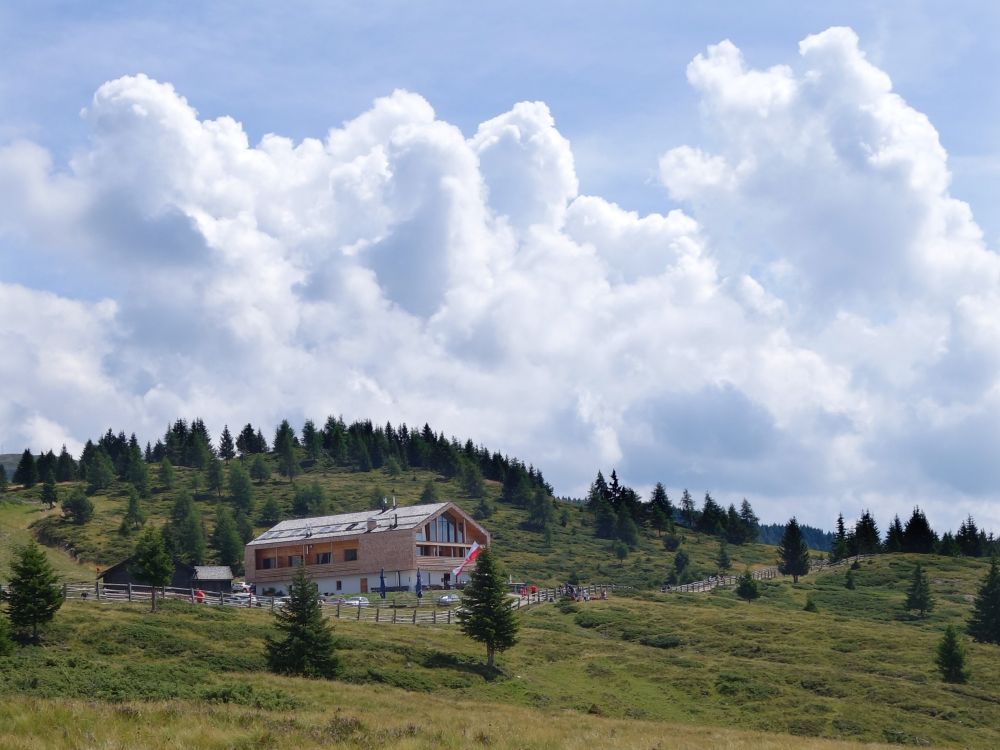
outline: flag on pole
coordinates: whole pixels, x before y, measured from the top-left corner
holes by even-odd
[[[474,542],[472,546],[469,550],[462,563],[452,571],[456,584],[458,581],[460,576],[464,569],[476,559],[482,549],[478,542]]]
[[[379,595],[381,599],[386,599],[386,587],[384,575],[384,569],[380,569],[380,576]]]
[[[423,597],[422,583],[421,578],[421,574],[419,569],[417,569],[416,581],[415,588],[415,592],[418,599]]]

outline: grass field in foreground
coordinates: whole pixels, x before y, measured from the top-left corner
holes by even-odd
[[[175,603],[154,616],[137,606],[71,602],[60,612],[43,648],[25,648],[0,663],[0,693],[9,713],[34,701],[70,701],[44,719],[27,716],[14,723],[41,748],[52,737],[73,737],[72,713],[98,737],[112,737],[107,746],[149,736],[142,715],[178,734],[204,732],[204,747],[284,747],[286,734],[299,740],[295,747],[335,743],[336,732],[346,731],[335,712],[362,722],[343,742],[362,746],[475,747],[480,732],[498,747],[570,747],[596,741],[602,747],[684,747],[674,734],[689,738],[690,746],[808,747],[807,738],[984,748],[1000,747],[1000,647],[969,643],[971,683],[957,686],[941,683],[933,663],[934,650],[946,622],[962,622],[969,612],[969,599],[985,570],[985,561],[923,557],[939,605],[927,620],[911,619],[901,608],[915,556],[885,556],[862,566],[856,592],[843,589],[843,571],[805,578],[797,587],[786,581],[766,582],[761,600],[746,605],[724,589],[705,595],[647,595],[576,604],[544,605],[522,614],[521,643],[501,657],[502,675],[484,673],[481,649],[452,628],[336,622],[335,629],[346,669],[342,680],[327,682],[280,678],[264,673],[263,639],[272,626],[267,611],[219,609]],[[730,734],[723,729],[793,735],[796,739]],[[818,613],[801,610],[809,595],[818,603]]]

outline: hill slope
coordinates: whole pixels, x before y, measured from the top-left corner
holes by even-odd
[[[855,741],[985,748],[1000,746],[1000,648],[970,643],[971,683],[956,687],[939,682],[932,655],[944,624],[968,616],[968,600],[985,569],[984,561],[922,557],[940,606],[927,620],[910,619],[902,610],[903,588],[916,558],[889,555],[862,566],[856,592],[843,589],[843,571],[807,578],[796,587],[785,581],[766,582],[762,599],[748,606],[723,589],[706,595],[645,595],[579,604],[543,605],[522,614],[522,642],[501,657],[502,675],[483,674],[480,649],[448,627],[412,627],[338,621],[334,625],[346,668],[343,681],[330,684],[263,674],[262,640],[271,628],[267,611],[218,609],[170,603],[164,612],[150,616],[140,605],[69,603],[58,616],[45,649],[24,649],[0,664],[0,712],[44,711],[45,720],[22,713],[14,723],[15,736],[48,738],[45,746],[71,745],[66,738],[81,730],[117,743],[143,735],[150,721],[163,722],[164,737],[210,747],[375,746],[431,747],[577,747],[588,741],[607,747],[820,747],[805,738],[828,737]],[[816,613],[801,610],[810,594],[820,605]],[[205,710],[204,703],[234,703]]]

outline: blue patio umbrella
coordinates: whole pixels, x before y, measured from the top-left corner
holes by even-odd
[[[423,593],[422,586],[420,570],[418,568],[417,573],[415,589],[416,596],[420,599],[423,597]]]
[[[384,569],[380,569],[380,579],[379,590],[378,592],[381,599],[386,599],[386,587],[384,575]]]

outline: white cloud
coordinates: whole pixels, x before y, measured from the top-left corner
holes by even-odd
[[[296,142],[270,134],[254,145],[231,117],[205,120],[172,87],[139,75],[101,85],[84,114],[92,140],[61,170],[38,144],[19,142],[0,150],[0,231],[91,283],[107,301],[74,300],[11,284],[0,284],[0,439],[41,449],[94,436],[110,425],[153,437],[176,415],[201,415],[213,426],[343,415],[432,425],[522,457],[542,467],[562,492],[580,492],[598,467],[617,463],[626,482],[707,489],[726,501],[746,495],[771,519],[792,513],[822,525],[863,500],[885,516],[921,501],[937,523],[954,524],[967,510],[1000,527],[1000,513],[988,510],[1000,487],[986,452],[1000,402],[1000,337],[992,314],[1000,291],[1000,267],[965,205],[948,194],[947,157],[931,124],[894,92],[888,76],[865,59],[851,30],[832,29],[802,41],[798,61],[754,70],[731,42],[717,44],[691,62],[687,77],[701,98],[707,142],[670,148],[660,161],[662,181],[682,208],[640,216],[598,196],[579,195],[572,150],[544,103],[522,103],[483,124],[468,139],[415,94],[398,90],[323,137]],[[936,440],[961,447],[936,452]]]

